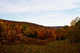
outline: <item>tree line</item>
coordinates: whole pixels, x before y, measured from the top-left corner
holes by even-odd
[[[80,30],[80,20],[77,22],[75,26],[69,26],[71,27],[67,26],[67,25],[62,28],[57,29],[52,27],[47,27],[34,24],[30,23],[23,22],[9,21],[0,19],[0,41],[1,45],[2,43],[6,44],[9,43],[13,43],[17,42],[15,43],[20,42],[26,37],[30,37],[40,39],[45,39],[52,38],[54,40],[62,40],[67,38],[68,37],[69,38],[71,42],[76,42],[80,41],[80,32],[79,34]]]

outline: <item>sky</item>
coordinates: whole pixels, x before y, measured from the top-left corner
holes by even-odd
[[[48,26],[59,26],[70,25],[70,22],[78,16],[79,18],[80,16],[80,0],[0,0],[0,19],[10,20],[15,21],[22,21],[34,23],[41,25]]]

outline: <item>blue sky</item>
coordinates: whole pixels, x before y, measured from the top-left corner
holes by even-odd
[[[70,25],[70,22],[75,18],[78,16],[80,17],[80,0],[0,0],[0,18],[3,19],[10,20],[19,21],[23,21],[30,22],[46,26],[59,26]]]

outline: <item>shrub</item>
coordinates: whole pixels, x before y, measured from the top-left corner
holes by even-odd
[[[64,39],[64,31],[61,29],[56,29],[55,34],[56,32],[57,38],[56,36],[57,40]]]
[[[74,28],[69,29],[66,34],[68,37],[70,42],[73,43],[79,43],[80,41],[80,29],[78,27],[74,27]]]

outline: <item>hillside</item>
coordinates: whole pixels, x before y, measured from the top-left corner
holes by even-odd
[[[51,27],[48,27],[32,23],[24,22],[20,22],[14,21],[4,20],[0,19],[0,52],[3,53],[80,53],[80,20],[77,22],[76,22],[75,26],[69,26],[71,27],[67,26]]]
[[[43,27],[47,28],[51,29],[49,28],[53,29],[53,27],[45,26],[33,23],[20,21],[13,21],[0,19],[2,21],[5,23],[8,22],[6,23],[11,23],[22,24],[26,24],[31,27]],[[57,26],[56,25],[56,27],[57,27]]]
[[[22,22],[14,21],[4,20],[0,19],[0,27],[1,33],[0,31],[0,36],[3,37],[2,41],[4,39],[9,42],[13,42],[20,41],[22,40],[24,36],[27,37],[31,37],[39,39],[43,39],[52,38],[56,38],[54,36],[54,32],[56,28],[43,26],[41,25],[36,24],[27,22]],[[7,39],[4,38],[5,36],[6,38]]]

